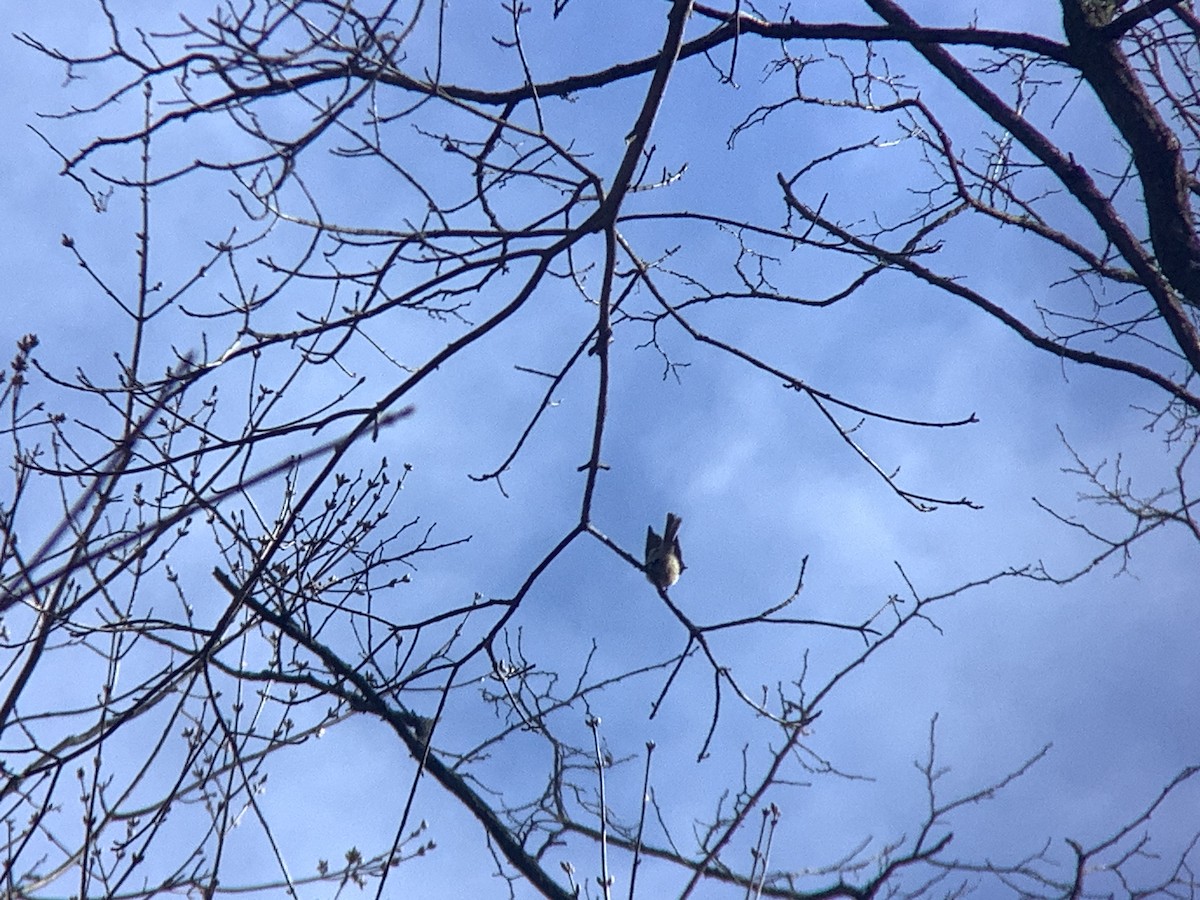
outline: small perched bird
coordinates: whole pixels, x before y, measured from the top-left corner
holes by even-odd
[[[660,589],[665,589],[676,583],[685,567],[678,538],[678,532],[682,522],[680,517],[672,513],[667,513],[664,534],[660,537],[649,525],[647,529],[645,552],[645,570],[648,580]]]

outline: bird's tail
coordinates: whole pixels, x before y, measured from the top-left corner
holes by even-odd
[[[673,513],[668,512],[662,540],[664,545],[669,546],[673,544],[683,520]]]

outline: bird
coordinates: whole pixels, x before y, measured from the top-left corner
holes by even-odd
[[[680,517],[668,511],[663,535],[660,537],[650,525],[647,529],[645,552],[645,572],[649,581],[661,590],[676,584],[684,567],[678,533],[682,521]]]

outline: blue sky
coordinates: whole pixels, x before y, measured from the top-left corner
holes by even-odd
[[[1032,498],[1116,534],[1126,522],[1076,498],[1087,485],[1061,471],[1073,464],[1057,429],[1089,463],[1120,460],[1138,493],[1170,484],[1176,460],[1138,407],[1157,408],[1163,398],[1124,375],[1059,365],[977,311],[892,273],[831,310],[720,303],[688,310],[689,321],[840,397],[905,417],[980,420],[965,429],[915,429],[869,421],[854,435],[912,491],[979,502],[984,508],[914,512],[842,444],[807,399],[667,326],[661,344],[680,369],[668,376],[642,325],[618,328],[596,527],[632,554],[668,508],[682,515],[687,572],[670,596],[702,623],[750,614],[786,598],[807,555],[806,584],[794,614],[857,621],[906,588],[898,567],[928,595],[1039,560],[1056,574],[1078,570],[1098,548],[1038,509]],[[955,817],[954,857],[1019,859],[1049,842],[1065,864],[1063,837],[1094,843],[1135,817],[1183,766],[1198,763],[1200,672],[1195,655],[1197,543],[1177,527],[1139,543],[1126,572],[1110,562],[1065,588],[1007,578],[935,605],[936,630],[916,624],[830,697],[805,746],[861,781],[799,775],[812,785],[779,791],[784,818],[772,862],[783,868],[819,868],[871,836],[873,849],[915,828],[925,807],[916,760],[925,758],[933,715],[947,793],[978,791],[1051,743],[1049,755],[997,798]],[[351,457],[366,467],[380,454],[413,465],[398,517],[420,517],[443,541],[471,535],[471,542],[424,559],[396,603],[416,612],[514,592],[535,563],[576,522],[595,399],[595,363],[578,366],[499,490],[467,479],[501,463],[545,386],[514,367],[556,369],[595,317],[564,281],[550,281],[526,309],[415,391],[416,415]],[[0,103],[10,138],[0,146],[4,190],[0,268],[7,285],[0,340],[38,332],[42,361],[65,375],[78,367],[112,377],[112,348],[127,341],[120,323],[58,242],[64,232],[124,290],[133,287],[136,198],[120,194],[98,214],[25,122],[81,99],[62,88],[63,70],[12,43],[0,57]],[[730,127],[788,83],[761,79],[776,47],[745,42],[733,91],[698,57],[679,67],[656,126],[654,169],[688,169],[676,187],[630,198],[628,210],[693,209],[784,222],[775,175],[861,136],[899,137],[889,119],[852,119],[809,108],[784,113],[725,149]],[[600,677],[670,656],[687,638],[640,575],[594,541],[580,540],[544,574],[513,619],[530,659],[570,681],[596,640],[593,673]],[[263,800],[287,822],[282,833],[294,875],[354,844],[367,853],[385,848],[412,773],[402,749],[383,727],[357,720],[281,759]],[[777,739],[751,712],[730,703],[711,759],[695,762],[707,727],[712,673],[693,660],[661,717],[646,718],[664,676],[650,676],[592,701],[612,753],[626,757],[656,740],[656,788],[682,837],[738,776],[742,743]],[[978,226],[954,230],[933,263],[1034,322],[1034,303],[1079,309],[1078,287],[1050,288],[1064,261],[1027,239]],[[460,896],[468,877],[478,896],[500,896],[475,825],[427,780],[417,806],[440,850],[395,871],[387,895]],[[806,652],[813,685],[858,653],[854,637],[818,629],[762,630],[713,640],[723,659],[749,687],[797,677]],[[648,53],[659,39],[665,3],[631,30],[574,2],[565,18],[571,53],[544,36],[549,10],[537,3],[528,31],[538,78]],[[201,242],[227,233],[235,210],[215,178],[169,186],[155,203],[155,270],[170,285],[205,257]],[[862,218],[912,202],[899,186],[924,176],[911,147],[901,144],[799,182],[812,203],[827,191],[837,216]],[[595,170],[611,176],[645,84],[642,80],[598,96],[544,104],[550,130],[573,136]],[[412,195],[370,167],[314,157],[309,176],[331,211],[374,226],[422,215]],[[731,237],[679,220],[628,223],[621,229],[646,259],[678,247],[670,267],[730,283]],[[10,10],[7,27],[83,53],[103,46],[97,10],[57,1]],[[856,269],[844,257],[777,248],[771,273],[795,293],[816,297],[843,285]],[[478,27],[467,36],[450,29],[449,80],[513,84],[519,75]],[[399,363],[417,365],[464,329],[463,324],[410,317],[378,331]],[[238,146],[218,122],[196,119],[155,149],[162,166]],[[470,686],[456,694],[441,739],[463,750],[487,733],[491,716]],[[545,753],[520,737],[488,764],[508,786],[535,788]],[[1053,134],[1082,158],[1109,159],[1086,98]],[[364,398],[378,398],[404,373],[361,343],[338,361],[368,378]],[[1195,787],[1166,806],[1149,830],[1169,848],[1194,832]],[[397,131],[414,167],[453,197],[459,172],[409,133]],[[153,358],[200,343],[198,322],[177,316],[162,324]],[[610,774],[610,800],[626,820],[637,812],[640,764]],[[949,89],[913,57],[896,54],[931,105],[953,103]],[[300,287],[280,302],[276,323],[330,303],[318,287]],[[480,296],[466,316],[478,322],[505,300],[520,267]],[[258,878],[264,850],[246,826],[233,869]],[[1029,27],[1041,4],[1010,4],[990,26]],[[301,383],[303,399],[337,389],[340,379],[316,368]],[[92,136],[82,121],[45,125],[68,148]],[[563,853],[587,879],[598,873],[592,850],[576,844]],[[117,132],[136,124],[141,98],[129,97],[112,123]],[[586,743],[582,709],[572,709],[557,724]],[[513,190],[507,215],[548,201]],[[287,254],[296,232],[281,227],[266,246]],[[155,4],[128,3],[113,8],[138,23]],[[221,387],[233,399],[250,374],[238,368]],[[650,868],[662,891],[679,890],[678,877]],[[232,282],[215,271],[198,304]],[[871,19],[847,3],[829,18]],[[644,292],[627,300],[631,312],[653,309]],[[104,76],[93,72],[80,97],[104,88]],[[915,4],[922,22],[949,4]],[[213,563],[201,554],[193,562],[199,580]],[[941,17],[961,24],[969,9]]]

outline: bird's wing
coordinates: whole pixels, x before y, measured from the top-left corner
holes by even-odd
[[[645,549],[645,558],[649,561],[651,554],[658,550],[661,540],[651,526],[647,526],[647,531]]]

